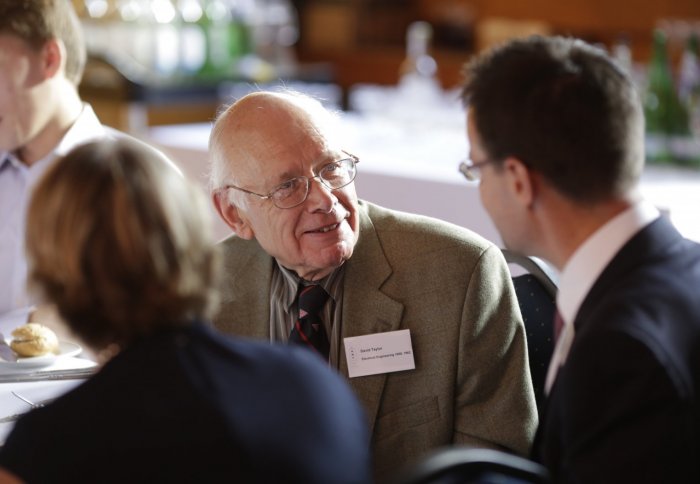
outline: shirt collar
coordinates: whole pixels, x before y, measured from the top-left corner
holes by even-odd
[[[641,201],[616,216],[605,224],[581,244],[567,262],[560,275],[557,299],[557,305],[565,325],[572,324],[584,299],[597,279],[619,250],[640,230],[658,217],[660,212],[650,203],[645,201]]]
[[[11,166],[16,169],[27,168],[27,166],[18,159],[12,152],[6,151],[0,151],[0,172],[7,167]]]
[[[47,161],[57,157],[66,155],[71,149],[78,145],[91,140],[101,138],[106,135],[106,131],[100,122],[90,105],[84,103],[81,113],[73,124],[61,140],[57,147],[45,157],[37,162],[36,165],[42,165]],[[0,151],[0,170],[4,169],[8,163],[17,169],[28,168],[26,164],[22,163],[12,152],[6,151]]]
[[[285,267],[275,259],[276,265],[283,276],[285,290],[281,297],[281,302],[284,308],[289,309],[295,301],[298,290],[300,284],[307,283],[302,279],[295,272]],[[321,285],[332,298],[333,296],[330,288],[332,287],[334,280],[342,273],[345,263],[332,271],[329,275],[318,281],[314,281],[314,283]]]
[[[92,140],[102,138],[106,135],[106,131],[89,104],[83,104],[83,108],[79,116],[65,135],[57,147],[54,151],[54,156],[63,156],[76,146]]]

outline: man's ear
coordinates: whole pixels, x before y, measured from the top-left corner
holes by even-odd
[[[254,231],[246,219],[237,207],[230,202],[226,191],[216,191],[212,193],[212,200],[217,211],[222,219],[233,231],[239,237],[249,240],[254,238]]]
[[[45,78],[52,78],[60,71],[64,62],[65,54],[65,48],[63,44],[60,40],[54,38],[47,41],[42,48],[42,71]]]
[[[537,181],[528,167],[519,159],[515,157],[507,157],[503,164],[503,168],[506,172],[509,186],[515,198],[519,200],[525,207],[531,207],[534,202],[537,191]]]

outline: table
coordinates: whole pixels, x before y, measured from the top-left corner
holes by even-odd
[[[69,391],[83,382],[85,378],[80,378],[53,380],[10,382],[2,382],[7,376],[22,375],[26,373],[15,373],[10,375],[6,374],[0,375],[0,419],[13,415],[24,413],[32,409],[29,404],[12,394],[13,391],[34,403],[39,403],[52,400]],[[94,369],[96,363],[85,358],[75,357],[62,358],[49,368],[37,368],[36,371],[46,371],[57,372],[70,369]],[[14,426],[15,421],[0,422],[0,445],[4,442]]]
[[[339,126],[347,143],[346,149],[360,158],[356,186],[360,198],[394,209],[436,217],[470,229],[499,245],[502,241],[495,227],[489,218],[479,198],[478,184],[466,181],[457,170],[459,160],[465,158],[468,151],[464,115],[461,109],[441,113],[421,120],[407,118],[399,122],[386,116],[345,113],[341,117]],[[700,242],[700,171],[667,166],[647,166],[642,176],[640,187],[643,195],[663,211],[685,237]],[[207,145],[211,124],[205,123],[154,127],[150,129],[146,140],[158,146],[180,166],[185,174],[203,186],[207,187]],[[223,238],[232,232],[219,218],[212,207],[215,224],[215,237]]]

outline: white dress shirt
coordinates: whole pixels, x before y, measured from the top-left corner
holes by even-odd
[[[24,235],[26,211],[32,190],[41,176],[56,158],[65,155],[74,147],[85,142],[110,135],[114,130],[102,126],[91,107],[85,104],[80,115],[56,148],[43,159],[29,166],[20,161],[11,152],[0,152],[0,332],[7,336],[12,329],[26,322],[27,318],[33,307],[33,302],[26,289],[27,267],[24,251]]]
[[[658,210],[649,202],[641,201],[613,218],[582,243],[567,262],[560,275],[557,297],[557,307],[564,324],[563,330],[557,342],[549,367],[544,390],[549,393],[559,369],[565,362],[574,339],[574,321],[582,303],[592,287],[605,268],[619,251],[633,236],[659,216]]]

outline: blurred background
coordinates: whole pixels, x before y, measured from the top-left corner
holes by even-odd
[[[464,108],[457,102],[463,65],[475,54],[508,39],[535,34],[558,34],[579,37],[607,50],[633,76],[644,104],[647,123],[647,158],[652,166],[643,179],[646,195],[671,216],[688,236],[700,239],[700,64],[697,57],[700,32],[700,1],[696,0],[416,0],[73,0],[85,28],[90,57],[80,91],[104,123],[158,144],[196,178],[205,180],[206,144],[211,123],[221,106],[252,90],[288,87],[311,93],[342,113],[341,128],[350,148],[364,160],[358,178],[359,195],[390,207],[436,216],[472,228],[497,241],[498,237],[479,203],[477,190],[464,190],[465,181],[456,171],[457,162],[467,155]]]
[[[95,104],[105,120],[127,129],[139,119],[130,119],[121,103],[144,99],[148,113],[141,123],[154,124],[211,119],[219,102],[216,86],[223,81],[270,82],[279,79],[335,83],[341,89],[342,107],[347,108],[350,89],[359,83],[397,85],[407,53],[407,33],[412,22],[426,21],[430,28],[426,39],[440,85],[448,90],[460,83],[462,65],[471,55],[505,39],[535,33],[552,33],[576,36],[605,47],[634,68],[642,86],[644,72],[651,59],[654,29],[661,29],[668,35],[668,52],[674,72],[678,70],[681,56],[691,31],[700,32],[700,3],[696,0],[533,0],[526,2],[511,0],[73,0],[86,28],[88,44],[93,60],[82,87],[86,98]],[[104,61],[125,77],[118,82],[99,61]],[[181,88],[171,100],[167,94],[180,84]]]

